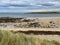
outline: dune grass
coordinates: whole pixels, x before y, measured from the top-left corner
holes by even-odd
[[[15,33],[8,31],[1,31],[0,29],[0,45],[60,45],[60,43],[59,43],[55,41],[42,40],[40,38],[36,38],[36,37],[30,35],[30,37],[26,36],[26,34],[20,33]]]

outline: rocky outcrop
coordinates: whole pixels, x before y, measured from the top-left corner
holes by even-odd
[[[53,19],[50,20],[50,19],[39,19],[39,18],[36,18],[36,19],[28,19],[28,18],[10,18],[10,17],[4,17],[4,18],[0,17],[0,27],[15,27],[15,28],[60,28],[60,20],[58,20],[58,19],[56,20],[56,19],[53,20]],[[14,24],[14,23],[17,23],[17,24]],[[2,25],[1,23],[3,23]],[[7,23],[5,24],[5,23]],[[10,24],[11,23],[11,24]],[[19,23],[19,24],[18,23]],[[18,25],[17,24],[18,24]]]

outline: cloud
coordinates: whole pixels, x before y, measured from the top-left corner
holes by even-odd
[[[60,8],[60,0],[0,0],[0,9],[3,10],[4,9],[5,10],[12,10],[10,11],[14,10],[18,11],[19,10],[29,10],[42,9],[47,9],[54,8],[52,9],[56,8]],[[8,12],[9,11],[7,11],[7,12]]]
[[[40,4],[43,6],[54,6],[54,4],[51,4],[48,3],[44,4]]]
[[[58,5],[60,5],[60,2],[49,2],[47,3]]]

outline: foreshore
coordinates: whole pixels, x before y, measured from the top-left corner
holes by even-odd
[[[5,17],[1,17],[0,20],[0,31],[3,30],[1,31],[13,32],[13,34],[15,34],[19,33],[17,34],[22,33],[26,35],[27,35],[27,37],[31,36],[32,35],[34,37],[38,37],[42,39],[42,40],[46,39],[51,41],[52,40],[56,40],[54,41],[60,42],[60,18],[19,18]],[[6,34],[7,34],[7,33],[6,32]]]
[[[33,19],[29,18],[17,18],[5,17],[1,17],[0,20],[0,29],[5,30],[13,30],[18,31],[16,30],[20,31],[19,30],[25,31],[26,29],[26,31],[31,30],[36,30],[34,31],[38,30],[43,31],[41,30],[46,31],[60,31],[60,18],[44,18],[46,19],[42,18],[41,19],[39,18],[31,18]]]

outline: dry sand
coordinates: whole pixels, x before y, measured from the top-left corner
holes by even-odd
[[[46,31],[60,31],[60,18],[47,18],[43,19],[45,18],[39,19],[41,18],[38,18],[34,19],[29,19],[34,21],[26,22],[14,23],[0,23],[0,25],[7,25],[7,27],[0,26],[0,29],[3,30],[12,30],[16,31],[20,30],[24,31],[33,30],[38,30],[43,31],[41,30]],[[28,24],[32,23],[35,22],[40,22],[38,23],[42,26],[40,27],[36,27],[38,28],[31,27],[30,29],[30,27],[28,28],[24,27],[22,28],[18,27],[20,28],[16,27],[13,27],[13,25],[20,25],[20,24],[24,26],[25,25],[30,25]],[[46,27],[49,26],[50,26],[50,28]],[[52,24],[53,28],[51,26]],[[50,24],[50,22],[51,22],[51,23]],[[42,27],[42,28],[41,29],[41,27]]]
[[[60,43],[60,35],[31,35],[31,36],[42,39],[42,40],[47,39],[45,40],[50,40],[50,41],[54,40]],[[30,37],[30,35],[26,35],[29,37]]]

